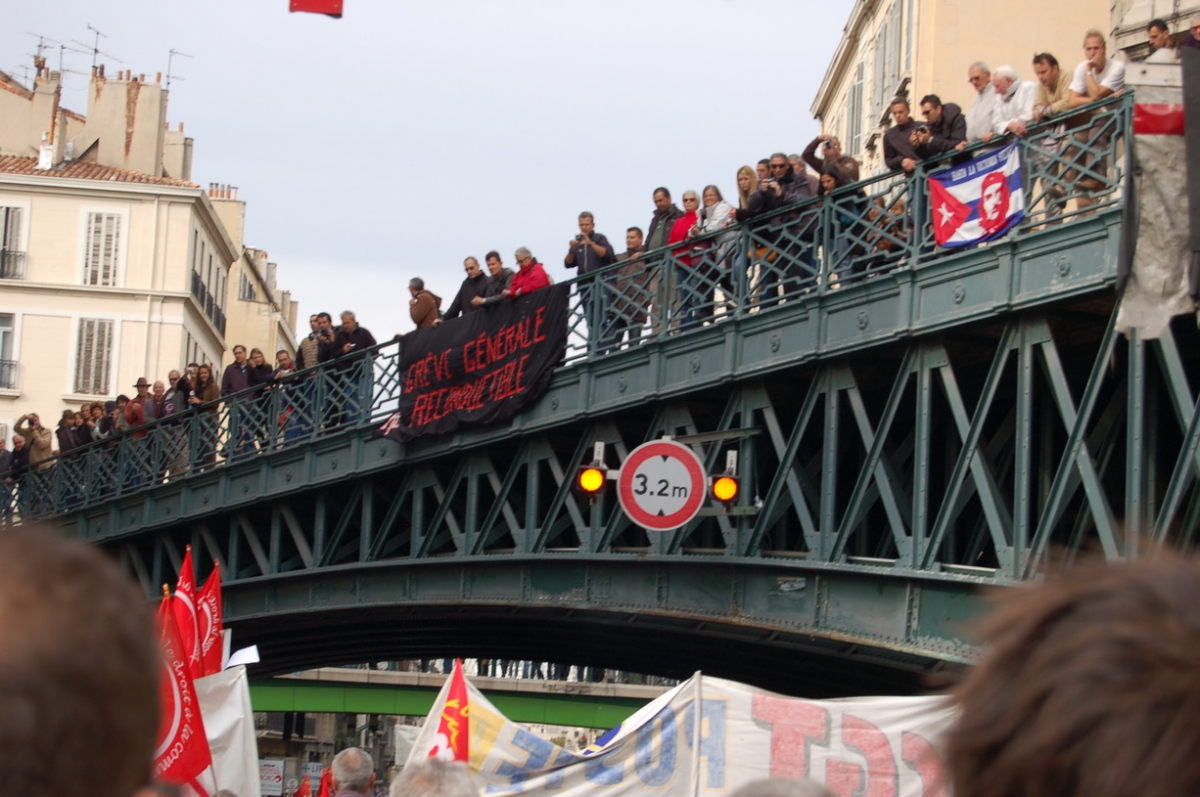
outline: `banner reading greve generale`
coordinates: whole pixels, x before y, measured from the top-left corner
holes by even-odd
[[[555,286],[478,310],[440,325],[408,334],[402,341],[401,366],[404,381],[398,411],[379,430],[388,438],[403,441],[424,435],[449,433],[464,425],[488,424],[509,418],[542,396],[547,388],[555,367],[566,354],[569,284]]]

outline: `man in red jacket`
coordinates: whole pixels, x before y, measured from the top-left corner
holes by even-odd
[[[515,251],[515,258],[520,270],[513,277],[509,287],[504,292],[505,298],[515,298],[548,287],[551,283],[541,263],[536,262],[529,249],[524,246]]]

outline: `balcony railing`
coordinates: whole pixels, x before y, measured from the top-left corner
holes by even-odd
[[[0,279],[24,280],[25,276],[25,263],[26,253],[24,252],[7,250],[0,250]]]
[[[17,361],[9,360],[0,360],[0,389],[16,389],[17,381]]]
[[[568,363],[609,357],[621,345],[636,346],[667,335],[686,335],[713,324],[821,300],[826,296],[853,303],[857,287],[886,272],[915,272],[958,255],[935,245],[927,211],[926,178],[958,155],[920,164],[912,175],[884,174],[723,230],[646,253],[631,273],[628,261],[575,278],[569,318]],[[171,481],[351,428],[377,425],[395,410],[403,383],[400,339],[303,371],[268,389],[253,388],[61,455],[24,474],[17,497],[23,518],[34,518],[77,510],[142,490],[167,478]],[[1133,96],[1090,107],[1092,115],[1067,133],[1042,125],[1020,141],[1025,197],[1025,219],[1008,235],[1017,238],[1120,206]],[[195,277],[192,291],[222,329],[225,317]],[[1080,179],[1091,179],[1086,195],[1076,188]]]
[[[224,314],[215,296],[210,293],[197,272],[193,271],[191,275],[191,293],[198,303],[202,311],[209,319],[223,336],[225,332],[226,322]]]

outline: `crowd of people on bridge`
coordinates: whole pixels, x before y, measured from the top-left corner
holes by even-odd
[[[736,170],[737,197],[727,200],[716,184],[681,192],[681,209],[666,185],[652,190],[653,211],[647,225],[626,228],[623,251],[601,232],[591,211],[578,214],[578,233],[568,240],[563,265],[581,275],[609,269],[605,286],[580,286],[580,306],[590,323],[601,323],[598,351],[607,352],[638,343],[644,336],[708,324],[739,295],[754,305],[778,302],[813,289],[821,278],[836,286],[872,277],[899,261],[900,252],[928,228],[929,219],[916,219],[903,192],[869,198],[861,185],[862,166],[835,135],[823,132],[798,153],[779,152]],[[951,158],[973,144],[999,145],[1053,124],[1053,132],[1038,142],[1045,224],[1055,224],[1071,199],[1082,213],[1113,187],[1103,151],[1111,144],[1093,114],[1078,109],[1124,91],[1124,62],[1108,55],[1105,35],[1090,29],[1083,37],[1084,60],[1072,69],[1062,67],[1054,53],[1038,52],[1024,71],[1005,64],[994,69],[978,60],[966,72],[974,93],[968,108],[930,93],[917,102],[918,120],[908,97],[896,97],[888,104],[892,123],[883,136],[883,162],[897,178],[912,173],[923,160]],[[474,256],[464,259],[465,280],[443,314],[438,312],[441,300],[424,290],[421,279],[413,280],[413,321],[420,328],[436,325],[549,283],[541,265],[524,249],[518,251],[519,273],[505,267],[496,251],[485,256],[486,273]],[[813,208],[801,212],[796,204],[836,193],[835,233],[824,245],[833,268],[822,275],[817,265],[820,242]],[[1168,59],[1176,46],[1195,46],[1192,32],[1182,41],[1171,37],[1165,22],[1154,20],[1149,27],[1153,61]],[[749,247],[735,240],[729,228],[748,221],[754,230]],[[593,318],[592,304],[600,301],[600,318]]]
[[[75,462],[86,446],[104,458],[112,481],[120,481],[126,488],[180,477],[192,469],[209,467],[221,458],[232,461],[289,444],[310,432],[358,420],[369,398],[370,370],[357,365],[362,355],[377,344],[370,331],[359,324],[354,312],[346,310],[335,327],[330,313],[322,312],[310,316],[311,332],[300,340],[295,360],[286,349],[279,349],[270,361],[262,349],[236,344],[232,349],[234,360],[221,372],[214,364],[192,362],[153,381],[141,376],[132,387],[132,395],[122,394],[110,400],[85,403],[77,410],[64,410],[53,429],[35,412],[17,418],[10,451],[0,437],[0,523],[19,513],[32,508],[37,516],[49,508],[43,504],[70,501],[71,495],[41,493],[25,480],[31,470],[44,477],[62,461]],[[316,376],[304,370],[331,362],[318,407]],[[131,447],[123,462],[117,462],[116,449],[123,440]],[[111,490],[102,479],[88,489]],[[188,422],[199,418],[198,432],[190,432]],[[157,439],[157,451],[151,452],[152,437]]]
[[[644,337],[710,323],[740,295],[760,306],[810,291],[817,283],[817,232],[812,210],[797,210],[797,203],[838,192],[836,221],[843,234],[829,239],[834,270],[823,278],[847,284],[890,267],[921,225],[902,198],[869,200],[860,183],[862,166],[831,133],[822,133],[797,154],[779,152],[736,170],[737,201],[728,201],[716,185],[681,192],[681,209],[666,185],[652,190],[653,210],[646,226],[628,226],[622,253],[598,227],[591,211],[578,214],[578,233],[568,240],[562,265],[584,275],[608,269],[604,285],[580,285],[578,301],[602,353],[638,344]],[[0,498],[6,516],[20,505],[23,474],[52,467],[59,457],[90,445],[111,445],[120,439],[144,440],[148,424],[198,411],[206,418],[205,431],[193,440],[182,434],[165,434],[158,468],[131,476],[145,483],[283,445],[313,430],[359,419],[369,378],[352,367],[353,357],[377,344],[375,338],[346,310],[337,326],[328,312],[313,314],[294,361],[288,352],[233,346],[234,361],[221,372],[209,363],[191,363],[156,380],[138,378],[132,393],[65,411],[52,429],[36,412],[17,419],[10,451],[0,439]],[[1107,138],[1078,108],[1124,91],[1124,62],[1108,55],[1105,35],[1092,29],[1083,36],[1084,60],[1068,71],[1051,52],[1032,57],[1033,80],[1011,67],[971,63],[966,72],[975,95],[968,109],[931,94],[920,98],[918,122],[907,97],[895,97],[890,104],[892,123],[883,136],[883,161],[897,177],[912,173],[920,162],[984,144],[1026,137],[1038,123],[1061,122],[1061,139],[1047,139],[1041,148],[1062,154],[1043,163],[1044,219],[1053,224],[1071,199],[1083,210],[1112,185],[1105,179]],[[419,276],[409,282],[411,320],[417,329],[429,328],[549,286],[552,280],[528,247],[514,251],[516,270],[506,267],[498,250],[463,260],[465,279],[446,308]],[[1187,36],[1174,36],[1160,19],[1147,26],[1153,61],[1170,61],[1178,47],[1198,47],[1199,17]],[[311,383],[295,372],[335,360],[344,378],[315,409]],[[274,390],[287,397],[278,418],[265,417]],[[748,247],[728,230],[747,221],[754,231]],[[230,433],[225,447],[218,446],[221,425]],[[222,421],[220,399],[235,412]]]

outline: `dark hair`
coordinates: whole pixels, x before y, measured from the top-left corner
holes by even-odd
[[[5,629],[4,645],[0,645],[0,765],[5,793],[55,795],[59,797],[126,797],[148,784],[159,721],[160,652],[149,607],[140,591],[100,548],[65,541],[54,529],[23,527],[0,534],[0,626]]]
[[[893,107],[898,104],[902,104],[907,108],[911,107],[908,100],[904,97],[896,96],[889,102],[888,107],[889,109]]]
[[[317,314],[319,318],[331,321],[332,323],[332,316],[327,312],[321,312]]]
[[[1058,67],[1059,63],[1055,56],[1047,52],[1035,54],[1032,61],[1033,64],[1044,64],[1050,67]]]
[[[494,258],[498,260],[502,260],[500,255],[497,251],[493,250],[488,252],[485,256],[485,262],[490,259]]]
[[[278,355],[283,354],[287,354],[290,359],[291,355],[290,352],[289,352],[285,349],[281,349],[276,352],[276,356],[278,357]]]
[[[1200,725],[1193,719],[1200,710],[1200,680],[1195,673],[1200,656],[1200,564],[1162,551],[1147,551],[1140,560],[1109,564],[1096,560],[1047,577],[1043,583],[1006,588],[995,597],[995,609],[979,629],[986,655],[954,690],[960,713],[945,738],[948,774],[955,797],[1129,797],[1162,797],[1200,793]]]
[[[627,232],[636,232],[640,237],[644,237],[644,234],[641,228],[635,226],[627,229]]]
[[[665,187],[657,187],[652,194],[652,196],[661,192],[667,199],[671,199],[671,194],[669,190]]]
[[[765,159],[760,159],[757,163],[757,165],[765,165],[769,166],[770,162],[770,158],[763,158]]]
[[[926,104],[930,104],[934,107],[941,107],[942,103],[938,95],[930,94],[921,99],[919,105],[922,106]]]
[[[1170,34],[1170,29],[1165,21],[1161,19],[1154,19],[1148,23],[1146,30],[1148,32],[1154,29],[1157,29]]]
[[[594,217],[592,213],[588,211],[584,211],[579,214],[578,218],[581,220],[585,218],[589,219],[594,221]]]
[[[826,164],[822,170],[821,175],[823,176],[828,175],[833,177],[836,181],[835,190],[852,182],[849,177],[833,164]],[[823,185],[818,185],[818,195],[824,195],[828,193],[825,189]]]

